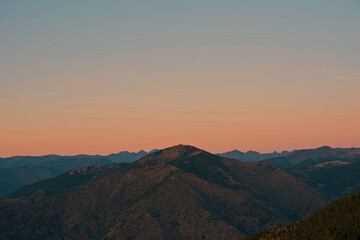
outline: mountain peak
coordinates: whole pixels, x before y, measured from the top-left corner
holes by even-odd
[[[328,151],[333,149],[329,146],[322,146],[316,149],[319,150],[327,150]]]
[[[190,145],[185,145],[181,144],[160,150],[145,157],[137,161],[141,164],[153,163],[168,162],[176,160],[183,157],[192,156],[200,154],[202,154],[213,155],[211,154],[203,150],[202,150]]]
[[[250,150],[245,153],[247,154],[260,154],[256,151]]]
[[[205,152],[205,151],[190,145],[187,145],[179,144],[159,151],[158,154],[168,154],[170,153],[175,154],[180,156],[192,154],[196,152]]]
[[[183,151],[188,152],[186,151],[201,150],[193,146],[189,145],[181,144],[179,144],[165,149],[163,150],[170,150],[179,151]]]
[[[236,149],[233,150],[227,153],[235,153],[240,154],[244,154],[244,153]]]

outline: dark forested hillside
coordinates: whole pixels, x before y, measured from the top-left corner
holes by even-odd
[[[269,163],[283,168],[290,173],[305,182],[324,196],[329,202],[329,203],[360,190],[360,180],[359,176],[360,168],[360,148],[340,148],[320,147],[322,148],[301,150],[295,152],[285,157],[274,158],[266,160]]]
[[[298,167],[287,169],[287,171],[308,184],[314,188],[331,202],[360,190],[360,161],[356,162],[338,161],[332,161],[319,164],[301,167]]]
[[[303,220],[290,225],[263,232],[244,239],[245,240],[270,240],[274,239],[289,240],[302,240],[306,239],[311,240],[326,239],[341,240],[339,239],[348,240],[360,240],[360,192],[356,192],[355,194],[345,197],[318,211],[314,214],[303,219]]]

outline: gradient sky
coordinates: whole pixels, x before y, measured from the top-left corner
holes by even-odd
[[[326,145],[337,147],[360,147],[360,2],[356,0],[302,0],[196,1],[180,0],[112,1],[70,0],[56,1],[0,0],[0,157],[15,155],[70,154],[104,154],[126,150],[134,151],[166,147],[180,143],[193,145],[212,152],[221,152],[234,149],[245,151],[252,149],[263,152],[316,147]]]

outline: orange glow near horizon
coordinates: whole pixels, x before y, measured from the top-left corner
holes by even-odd
[[[10,104],[6,110],[7,115],[2,117],[1,132],[3,136],[0,140],[0,156],[58,154],[62,155],[87,154],[108,154],[125,150],[132,151],[159,149],[179,144],[190,144],[214,153],[237,149],[242,151],[253,150],[264,152],[311,148],[327,145],[334,147],[359,147],[360,112],[356,111],[359,107],[360,99],[355,93],[344,98],[338,98],[339,92],[306,91],[306,96],[301,92],[274,91],[270,95],[260,91],[247,91],[242,94],[231,94],[219,91],[208,92],[190,92],[164,93],[156,92],[152,94],[140,93],[131,95],[132,101],[128,103],[129,95],[109,95],[97,97],[82,97],[55,102],[39,101],[33,107],[31,101],[20,105]]]

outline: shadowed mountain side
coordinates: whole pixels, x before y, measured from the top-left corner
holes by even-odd
[[[263,199],[268,203],[281,211],[291,220],[298,219],[319,209],[319,206],[325,206],[323,202],[328,202],[317,192],[309,186],[287,172],[277,167],[271,165],[265,162],[257,162],[238,165],[235,161],[228,159],[224,160],[224,161],[234,177],[238,181],[251,187],[251,189],[256,190],[257,195],[256,196],[257,199]]]
[[[17,198],[26,199],[34,201],[39,201],[50,197],[59,193],[69,192],[68,191],[73,190],[78,186],[84,185],[90,182],[95,181],[101,178],[114,172],[124,172],[129,165],[126,163],[121,163],[108,166],[99,165],[85,168],[77,168],[56,177],[47,179],[30,184],[26,185],[9,195],[8,198]]]
[[[11,195],[23,200],[8,199],[0,201],[0,209],[8,209],[0,212],[0,239],[11,239],[15,238],[28,239],[34,236],[39,239],[128,239],[132,237],[136,239],[198,239],[204,233],[208,239],[236,239],[259,231],[286,224],[316,210],[325,205],[325,201],[312,189],[281,169],[263,162],[253,163],[245,163],[220,157],[190,146],[180,145],[165,149],[145,157],[134,163],[128,164],[82,168],[66,173],[56,178],[42,181],[26,186]]]
[[[300,240],[307,239],[311,240],[326,239],[337,239],[356,240],[360,239],[360,192],[356,192],[355,194],[345,197],[318,211],[311,216],[309,216],[300,221],[290,225],[263,232],[244,239],[245,240],[270,240],[274,239],[293,240]]]
[[[336,161],[332,161],[325,163],[302,167],[297,167],[288,169],[288,173],[289,172],[309,185],[315,189],[331,201],[333,201],[360,190],[360,161],[356,162]]]
[[[31,182],[41,180],[48,178],[53,177],[75,168],[99,165],[109,165],[113,163],[113,162],[98,156],[78,155],[80,156],[68,157],[52,158],[42,162],[44,160],[36,161],[40,166],[31,163],[27,165],[15,168],[8,168],[0,169],[1,174],[0,177],[0,182],[2,183],[0,186],[0,199],[6,196],[15,190]]]
[[[35,164],[26,166],[14,169],[0,169],[0,198],[3,198],[16,189],[32,181],[40,179],[49,178],[56,175],[50,170],[46,168],[36,166]]]
[[[265,161],[275,165],[280,166],[293,175],[305,182],[320,193],[331,202],[352,193],[360,190],[360,180],[359,176],[360,168],[360,148],[339,148],[321,147],[316,149],[300,150],[293,153],[285,157],[269,159]]]

